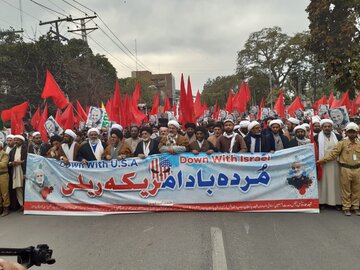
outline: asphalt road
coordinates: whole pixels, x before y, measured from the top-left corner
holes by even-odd
[[[327,269],[358,269],[360,265],[360,233],[360,217],[356,216],[346,217],[340,212],[328,209],[319,214],[283,213],[216,213],[212,212],[186,213],[153,213],[114,215],[101,217],[27,216],[15,213],[0,219],[0,247],[24,247],[46,242],[54,251],[54,256],[57,260],[56,265],[40,267],[45,270],[70,269],[74,270],[81,269],[172,269],[225,269]]]

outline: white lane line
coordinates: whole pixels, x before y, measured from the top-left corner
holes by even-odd
[[[211,227],[211,234],[212,248],[212,252],[213,270],[228,270],[227,265],[225,252],[223,238],[221,229],[216,227]]]
[[[148,228],[144,230],[143,229],[143,233],[147,232],[153,229],[154,229],[154,227],[150,227]]]

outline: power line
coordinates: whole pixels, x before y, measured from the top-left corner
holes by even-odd
[[[9,5],[23,13],[29,16],[38,21],[42,21],[41,20],[26,12],[22,10],[10,3],[5,0],[0,0],[3,2]]]
[[[33,0],[28,0],[39,6],[47,10],[49,10],[56,13],[61,15],[62,16],[68,17],[66,15],[53,9],[48,7]]]
[[[67,13],[63,8],[59,6],[51,0],[46,0],[51,3],[55,6],[61,10],[66,14]]]
[[[108,54],[116,60],[123,66],[127,68],[131,71],[133,70],[132,68],[125,64],[123,62],[113,55],[99,43],[93,38],[90,36],[87,37],[89,38],[96,44],[101,48]]]
[[[72,4],[65,0],[61,0],[64,2],[77,10],[85,14],[86,15],[87,15],[86,12],[83,11]]]
[[[109,31],[120,43],[125,49],[128,52],[126,52],[121,48],[117,45],[127,56],[136,62],[138,62],[142,68],[143,68],[150,71],[150,69],[141,61],[130,51],[127,47],[116,35],[104,21],[99,14],[98,14],[93,10],[82,4],[79,1],[75,0],[71,0],[86,9],[93,12],[97,15],[99,19]],[[101,30],[105,33],[102,29],[98,26],[100,30]],[[107,34],[106,35],[114,42]],[[130,56],[129,54],[130,52]]]

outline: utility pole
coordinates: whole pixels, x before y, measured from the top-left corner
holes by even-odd
[[[40,21],[39,25],[41,26],[44,25],[49,24],[53,26],[54,23],[56,31],[53,31],[51,26],[49,31],[50,32],[56,35],[56,38],[60,44],[60,38],[65,41],[68,41],[68,39],[60,34],[59,31],[59,25],[61,22],[68,21],[72,21],[71,17],[68,17],[64,18],[59,18],[56,20],[44,22]]]
[[[68,32],[76,32],[81,31],[82,40],[86,42],[87,44],[87,34],[92,32],[97,29],[98,29],[98,27],[86,28],[86,23],[90,22],[91,21],[95,18],[97,18],[97,16],[95,15],[93,16],[88,16],[80,18],[76,18],[76,19],[71,18],[72,23],[73,22],[76,21],[80,21],[80,29],[68,30]],[[91,32],[86,32],[89,31]]]

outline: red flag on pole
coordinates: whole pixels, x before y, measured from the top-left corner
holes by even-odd
[[[55,117],[55,121],[62,127],[63,127],[63,123],[61,115],[61,113],[60,109],[57,109]]]
[[[67,100],[64,94],[56,82],[54,78],[48,70],[47,69],[45,85],[42,93],[41,98],[45,98],[52,97],[53,100],[56,106],[61,109],[65,108],[69,102]]]
[[[263,107],[264,109],[264,97],[262,97],[259,107],[258,111],[258,115],[257,118],[260,119],[261,117],[261,112]]]
[[[334,98],[335,100],[333,92],[331,92],[329,98],[328,102],[326,103],[330,106],[331,106],[333,102]]]
[[[186,124],[186,122],[194,122],[193,115],[194,117],[194,105],[192,89],[191,85],[190,76],[188,76],[187,89],[187,104],[186,102],[187,121],[186,121],[182,124]]]
[[[228,113],[232,113],[234,109],[233,105],[233,101],[232,90],[230,90],[229,93],[227,101],[225,108],[225,109]]]
[[[278,115],[282,117],[283,118],[285,118],[286,117],[285,112],[285,107],[284,102],[283,91],[284,90],[280,89],[279,97],[277,99],[274,106],[274,111],[276,111]]]
[[[301,101],[299,97],[300,96],[296,96],[296,97],[293,102],[289,105],[287,111],[288,109],[288,113],[290,116],[294,116],[294,112],[299,109],[304,110],[304,106]]]
[[[65,129],[69,129],[73,130],[74,128],[75,121],[75,117],[72,104],[70,102],[66,109],[63,113],[61,117],[61,120],[63,124],[63,128]]]
[[[216,99],[216,102],[214,106],[213,119],[214,117],[215,121],[217,121],[220,111],[220,105],[219,107],[218,102]]]
[[[315,110],[317,110],[319,106],[319,105],[323,105],[327,104],[327,100],[326,95],[323,95],[320,99],[313,103],[313,105],[312,105]]]
[[[155,96],[151,112],[148,114],[152,115],[156,115],[158,114],[159,106],[159,92],[157,92]]]
[[[41,118],[39,122],[37,129],[40,133],[44,142],[48,142],[48,139],[47,132],[44,126],[45,123],[48,118],[48,108],[47,103],[46,103],[45,107],[41,116]]]
[[[235,109],[239,112],[245,112],[246,110],[247,101],[249,93],[247,93],[247,87],[244,81],[243,80],[240,88],[236,95],[234,96],[233,101],[233,109]]]
[[[38,107],[36,111],[32,117],[31,120],[31,126],[34,128],[32,129],[36,129],[38,126],[38,124],[40,120],[41,116],[40,107]]]
[[[15,106],[9,109],[5,110],[2,111],[1,116],[1,117],[4,122],[7,121],[11,120],[11,115],[14,113],[16,113],[18,118],[22,118],[21,119],[25,117],[28,107],[29,102],[27,101],[23,103]]]
[[[168,96],[166,96],[165,99],[164,109],[163,110],[164,112],[169,111],[171,110],[171,106],[170,101]]]
[[[87,114],[83,108],[78,100],[76,100],[76,107],[77,113],[79,117],[82,122],[86,123],[87,119]]]
[[[199,90],[198,89],[197,94],[195,99],[194,110],[195,116],[195,120],[196,120],[204,114],[204,109],[201,103],[201,99]]]
[[[180,89],[179,109],[178,113],[179,115],[179,122],[183,122],[184,115],[182,114],[185,112],[186,108],[187,98],[185,86],[183,74],[181,74]]]

